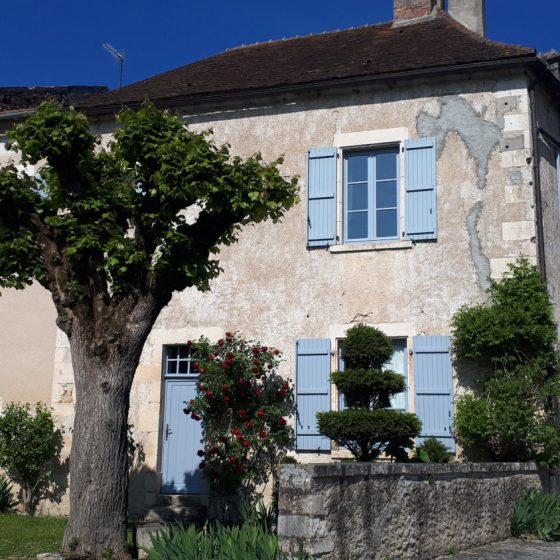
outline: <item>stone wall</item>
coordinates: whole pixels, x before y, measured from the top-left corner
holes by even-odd
[[[282,548],[287,552],[295,552],[302,541],[306,551],[323,560],[381,560],[397,558],[401,560],[424,560],[448,553],[505,539],[510,535],[510,522],[514,503],[530,489],[547,489],[551,486],[531,463],[498,463],[445,465],[429,464],[331,463],[332,464],[283,465],[280,475],[280,512],[278,532]]]

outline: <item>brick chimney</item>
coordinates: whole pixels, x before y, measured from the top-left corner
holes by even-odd
[[[448,14],[464,26],[474,32],[484,36],[485,34],[486,21],[485,14],[485,0],[448,0]]]
[[[432,11],[435,6],[442,8],[445,0],[394,0],[394,22],[397,23],[404,21],[412,20],[418,18],[428,16]]]

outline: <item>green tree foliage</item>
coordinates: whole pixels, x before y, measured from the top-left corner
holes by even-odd
[[[449,463],[453,457],[453,454],[449,452],[446,446],[435,437],[430,437],[425,439],[423,443],[415,448],[415,455],[414,460],[424,463]]]
[[[556,339],[556,327],[553,321],[552,307],[538,270],[524,259],[519,259],[500,281],[491,283],[489,304],[461,308],[454,317],[453,346],[457,360],[472,360],[482,368],[494,367],[494,374],[485,381],[480,392],[459,397],[456,403],[455,426],[456,437],[469,457],[495,460],[512,461],[535,460],[543,464],[553,465],[560,463],[560,431],[555,422],[555,410],[560,392],[560,382],[557,374],[558,356],[553,346]]]
[[[9,403],[0,418],[0,468],[12,482],[20,486],[20,501],[24,508],[25,513],[32,514],[38,501],[44,497],[51,483],[52,470],[58,459],[62,445],[61,433],[56,429],[51,411],[42,403],[36,404],[33,414],[29,404]]]
[[[146,104],[137,111],[122,110],[117,117],[118,127],[110,141],[104,143],[91,132],[87,117],[73,110],[62,110],[52,103],[45,103],[10,133],[11,143],[23,163],[34,166],[34,177],[12,164],[0,169],[0,287],[22,288],[36,280],[51,292],[57,312],[57,325],[67,334],[72,352],[77,398],[70,467],[70,516],[65,535],[64,549],[77,542],[77,551],[100,555],[109,548],[115,560],[129,558],[126,543],[127,494],[127,421],[131,384],[146,339],[161,310],[168,304],[174,292],[193,287],[205,291],[220,271],[218,256],[221,246],[235,242],[243,226],[270,220],[277,223],[298,200],[297,179],[285,180],[280,171],[281,159],[266,164],[258,154],[243,160],[231,154],[228,146],[216,146],[209,134],[190,131],[179,118]],[[88,494],[88,508],[84,508],[80,496]]]
[[[266,347],[257,342],[249,342],[229,332],[214,345],[204,338],[193,344],[193,353],[200,376],[196,398],[187,403],[184,412],[197,421],[202,421],[204,432],[204,448],[199,451],[201,458],[200,467],[204,472],[210,484],[213,498],[220,502],[214,509],[228,509],[221,502],[220,497],[240,494],[253,494],[257,485],[266,484],[271,476],[276,476],[278,466],[287,451],[293,447],[293,430],[286,419],[294,413],[294,397],[292,385],[277,373],[279,362],[280,350]],[[230,521],[224,511],[215,511],[221,521]]]
[[[414,438],[420,433],[421,423],[415,415],[389,409],[391,397],[405,390],[405,382],[402,376],[392,371],[383,370],[382,366],[391,358],[393,351],[390,339],[378,329],[357,324],[348,331],[342,347],[342,354],[345,361],[345,371],[332,373],[332,381],[346,398],[347,410],[318,413],[319,432],[332,439],[339,445],[348,449],[359,461],[371,461],[386,453],[400,460],[406,457],[406,450],[414,446]]]

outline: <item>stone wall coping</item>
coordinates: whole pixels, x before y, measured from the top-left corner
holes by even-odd
[[[366,476],[371,477],[386,477],[403,476],[424,477],[475,476],[493,475],[530,474],[534,474],[540,472],[536,464],[532,462],[510,462],[443,464],[397,463],[330,462],[332,463],[291,464],[281,465],[280,474],[281,478],[303,477],[316,479],[321,478]]]

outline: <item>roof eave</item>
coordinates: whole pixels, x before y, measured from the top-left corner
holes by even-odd
[[[550,74],[543,63],[534,55],[515,58],[446,66],[433,68],[409,70],[401,72],[387,73],[371,76],[363,76],[347,78],[337,78],[316,82],[237,91],[183,95],[170,98],[150,99],[155,105],[168,107],[191,103],[199,103],[241,99],[263,95],[288,93],[299,91],[322,89],[334,86],[354,85],[379,82],[392,80],[413,79],[421,77],[433,77],[450,73],[461,73],[480,70],[505,69],[527,66],[535,66],[540,70],[545,70]],[[89,115],[101,115],[117,112],[126,106],[134,109],[140,107],[145,100],[128,103],[120,103],[94,107],[78,107],[78,109]]]

